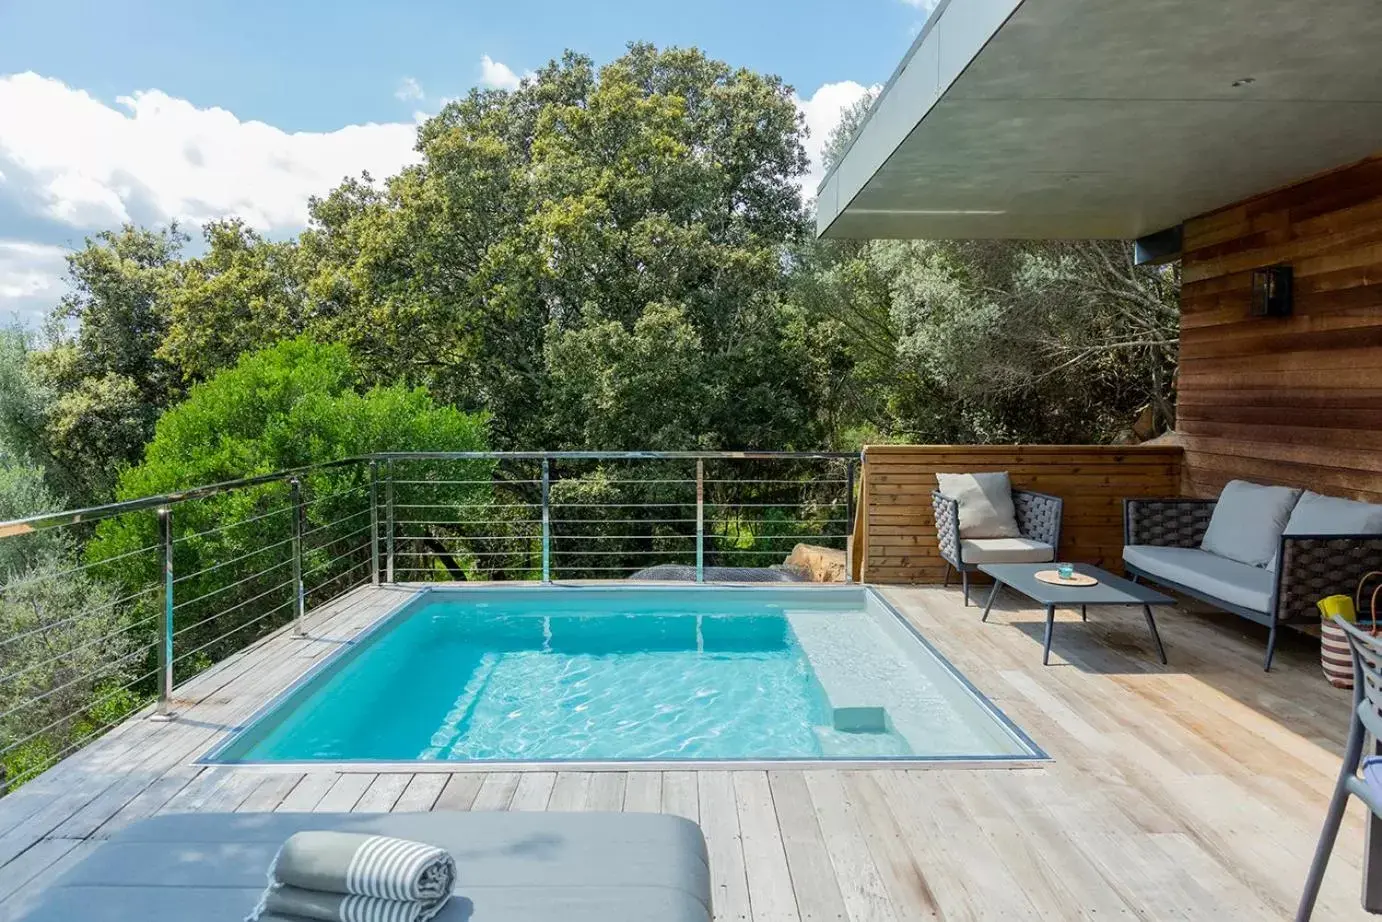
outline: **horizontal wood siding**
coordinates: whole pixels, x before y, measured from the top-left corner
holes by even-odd
[[[1183,489],[1188,495],[1213,496],[1233,478],[1305,487],[1332,494],[1382,502],[1382,158],[1376,158],[1186,222],[1177,428],[1186,448]],[[1288,318],[1254,318],[1249,315],[1252,269],[1285,263],[1294,267],[1294,315]]]
[[[856,551],[863,560],[862,580],[880,583],[921,583],[942,581],[945,567],[938,553],[931,500],[938,472],[1008,471],[1015,486],[1058,496],[1064,500],[1061,559],[1112,567],[1120,565],[1122,541],[1121,502],[1126,497],[1179,495],[1181,448],[1169,446],[879,446],[865,448],[862,502],[863,524],[856,538]]]

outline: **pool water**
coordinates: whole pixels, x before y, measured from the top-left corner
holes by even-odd
[[[493,762],[750,761],[1034,758],[1040,752],[918,638],[870,590],[815,588],[528,587],[428,590],[291,690],[212,757],[218,762],[412,761]]]

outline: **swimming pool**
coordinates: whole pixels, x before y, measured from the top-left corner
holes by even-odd
[[[433,588],[420,593],[289,689],[205,760],[218,763],[420,762],[475,763],[741,763],[821,761],[1007,761],[1045,758],[1040,749],[953,669],[876,592],[862,587],[535,587]]]

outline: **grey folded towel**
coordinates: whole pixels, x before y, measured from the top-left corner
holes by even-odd
[[[271,882],[312,890],[398,900],[426,901],[449,896],[454,885],[456,873],[454,859],[443,849],[420,843],[388,837],[327,831],[298,832],[290,837],[277,855],[270,873]]]
[[[284,917],[294,919],[322,922],[427,922],[439,912],[449,895],[426,901],[398,900],[358,895],[326,892],[284,885],[272,885],[266,893],[254,918],[262,922]]]
[[[296,832],[280,849],[269,872],[269,888],[246,922],[284,915],[327,922],[426,922],[438,913],[451,894],[456,878],[455,861],[445,850],[425,844],[381,836],[323,831]]]

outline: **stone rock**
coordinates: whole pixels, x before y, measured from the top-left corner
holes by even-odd
[[[806,544],[797,544],[785,562],[786,567],[809,574],[809,581],[827,583],[844,583],[846,562],[845,551]]]

